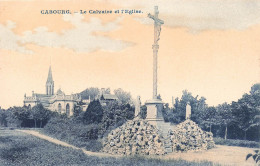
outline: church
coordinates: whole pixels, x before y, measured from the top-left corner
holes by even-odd
[[[30,108],[38,104],[42,104],[45,108],[51,110],[51,111],[55,111],[61,114],[65,114],[68,116],[72,116],[74,107],[77,103],[81,101],[81,97],[77,94],[66,95],[61,89],[58,89],[56,93],[54,93],[54,82],[53,80],[51,67],[50,65],[46,84],[46,92],[45,94],[35,93],[32,90],[32,96],[28,96],[24,95],[24,105],[29,107]]]

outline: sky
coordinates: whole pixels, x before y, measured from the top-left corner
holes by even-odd
[[[236,101],[245,93],[249,92],[252,85],[260,81],[260,0],[220,0],[216,1],[210,0],[133,0],[129,1],[109,0],[96,0],[92,1],[74,0],[24,0],[20,1],[0,0],[0,107],[6,108],[13,106],[22,106],[24,95],[30,96],[33,91],[37,93],[44,93],[49,68],[51,64],[56,91],[60,88],[67,94],[78,93],[89,87],[108,88],[115,89],[120,88],[131,93],[133,98],[141,96],[142,105],[147,100],[152,98],[152,67],[153,21],[147,17],[148,12],[153,14],[154,6],[159,6],[159,18],[163,20],[165,24],[161,28],[158,57],[158,92],[162,97],[163,101],[170,103],[172,98],[181,97],[182,91],[186,89],[194,95],[204,96],[208,105],[216,105],[226,102]],[[71,14],[41,14],[41,10],[70,10]],[[89,10],[112,10],[112,14],[89,14]],[[121,10],[130,10],[141,11],[141,13],[121,13]],[[84,11],[88,14],[80,14],[80,10]],[[120,13],[113,13],[119,9]]]

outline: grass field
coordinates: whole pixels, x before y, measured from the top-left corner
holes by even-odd
[[[40,139],[24,133],[18,132],[14,130],[0,130],[0,166],[16,166],[31,165],[35,166],[48,165],[107,165],[111,166],[122,165],[130,165],[128,166],[137,165],[157,166],[160,165],[177,165],[185,166],[194,165],[209,166],[214,164],[206,161],[204,162],[190,162],[182,160],[169,160],[151,159],[143,158],[139,156],[119,158],[114,158],[110,157],[106,158],[102,158],[91,156],[85,155],[82,151],[60,146]]]
[[[260,148],[260,144],[259,142],[244,140],[240,140],[228,139],[226,140],[222,138],[214,138],[214,140],[215,144],[220,145],[235,146],[243,147],[254,148]]]

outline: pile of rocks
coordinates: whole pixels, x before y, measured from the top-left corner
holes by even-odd
[[[179,152],[179,151],[183,152],[190,151],[197,151],[210,149],[216,146],[213,140],[213,134],[210,132],[206,132],[201,129],[196,123],[191,120],[187,120],[183,122],[174,127],[173,131],[169,131],[168,137],[171,141],[172,147],[174,152]]]
[[[146,120],[138,119],[133,119],[135,120],[128,121],[123,125],[122,126],[111,131],[108,135],[108,137],[104,139],[103,144],[103,152],[109,153],[112,154],[117,154],[132,155],[136,154],[143,155],[161,155],[165,154],[165,151],[163,143],[163,139],[162,135],[159,130],[152,125],[149,124]]]
[[[137,154],[142,155],[163,155],[167,153],[206,150],[215,147],[212,133],[203,131],[196,123],[190,120],[187,120],[175,126],[170,130],[166,134],[159,130],[154,126],[150,124],[145,120],[141,119],[133,119],[135,120],[128,121],[122,126],[111,131],[108,135],[103,141],[103,152],[114,154],[133,155]]]

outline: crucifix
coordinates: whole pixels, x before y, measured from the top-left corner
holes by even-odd
[[[148,14],[148,17],[154,20],[154,43],[152,47],[153,49],[153,99],[157,99],[157,56],[159,47],[158,43],[160,35],[161,29],[161,25],[164,24],[164,21],[159,19],[158,16],[159,12],[158,10],[158,6],[155,6],[154,9],[154,15]]]

